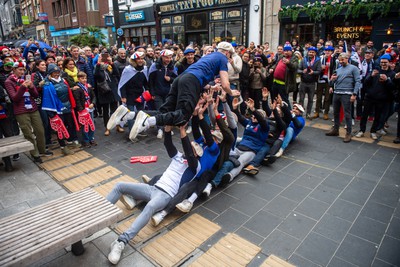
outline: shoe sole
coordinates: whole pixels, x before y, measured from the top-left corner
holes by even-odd
[[[247,169],[243,169],[244,173],[249,175],[253,175],[253,176],[258,174],[260,172],[257,170],[251,169],[253,170]]]
[[[152,216],[151,221],[152,225],[155,227],[157,227],[161,222],[161,220],[158,224]]]
[[[132,210],[134,209],[136,205],[131,206],[131,205],[126,202],[123,196],[120,198],[120,200],[128,210]]]
[[[133,142],[134,142],[134,140],[137,136],[139,132],[138,132],[140,124],[141,123],[143,123],[143,119],[148,115],[142,111],[141,111],[137,114],[135,122],[131,130],[129,135],[129,139]]]
[[[148,183],[152,180],[146,175],[142,175],[142,179],[143,183],[148,184],[150,184]]]
[[[121,105],[120,105],[112,115],[111,115],[107,124],[107,129],[110,130],[111,130],[117,126],[121,120],[129,111],[125,106]]]
[[[180,210],[181,212],[185,213],[189,213],[191,209],[190,210],[186,210],[181,207],[178,205],[176,205],[176,208]]]

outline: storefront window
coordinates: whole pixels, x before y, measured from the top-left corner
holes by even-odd
[[[161,28],[162,32],[162,39],[173,39],[173,31],[172,26],[164,26]]]
[[[243,34],[242,29],[242,21],[231,21],[227,22],[218,22],[210,23],[210,27],[211,41],[215,42],[226,41],[230,42],[234,41],[237,43],[241,43],[243,42],[242,38]]]
[[[370,21],[357,20],[357,21],[336,22],[328,23],[326,27],[327,39],[332,40],[336,42],[341,39],[346,40],[348,44],[354,44],[355,40],[359,40],[363,43],[367,43],[368,40],[370,40],[372,31],[372,26]]]
[[[316,43],[321,37],[321,24],[287,24],[284,29],[283,38],[284,41],[290,41],[294,39],[297,39],[300,44],[302,45],[307,42],[309,42]]]

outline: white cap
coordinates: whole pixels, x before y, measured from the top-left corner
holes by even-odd
[[[218,42],[217,49],[220,49],[231,52],[232,53],[234,53],[235,52],[232,45],[230,45],[232,44],[224,41],[219,43]]]

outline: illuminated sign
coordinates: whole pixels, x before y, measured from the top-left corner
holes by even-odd
[[[361,34],[368,33],[370,33],[372,30],[372,26],[353,26],[343,27],[339,26],[333,28],[333,31],[337,39],[351,39],[356,38],[354,39],[360,38]]]
[[[160,10],[161,13],[170,12],[198,9],[215,7],[233,4],[239,4],[239,0],[185,0],[181,1],[178,1],[174,3],[159,6]]]
[[[127,22],[140,21],[145,20],[145,15],[143,10],[139,11],[138,11],[127,13],[125,13],[125,21]]]

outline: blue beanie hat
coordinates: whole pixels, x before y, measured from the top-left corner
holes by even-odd
[[[316,47],[312,46],[308,48],[308,51],[313,51],[317,53],[318,51],[318,49]]]
[[[389,62],[391,59],[391,58],[390,54],[386,54],[388,53],[385,54],[380,57],[380,60],[385,59],[387,59]]]
[[[59,67],[55,64],[51,63],[50,65],[49,63],[47,70],[48,74],[50,74],[54,72],[59,72],[61,71]]]
[[[186,48],[184,51],[184,55],[187,55],[189,53],[195,53],[195,50],[191,48]]]
[[[292,47],[289,42],[286,42],[283,48],[284,51],[292,51]]]
[[[324,50],[327,51],[334,51],[334,47],[332,46],[326,46]]]

